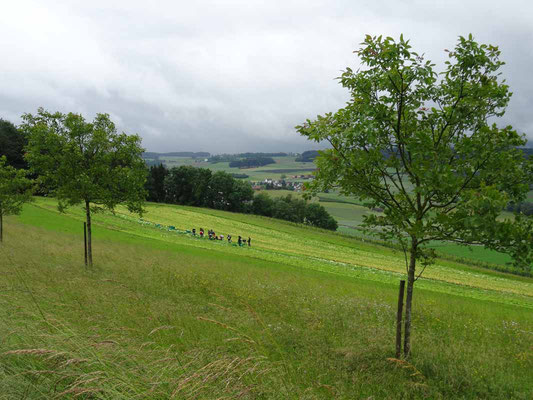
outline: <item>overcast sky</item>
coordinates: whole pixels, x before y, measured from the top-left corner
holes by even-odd
[[[347,92],[334,80],[346,66],[357,68],[359,62],[353,53],[366,34],[410,38],[415,50],[441,65],[445,57],[444,48],[454,48],[458,36],[472,34],[480,42],[498,45],[507,64],[503,72],[514,94],[503,123],[510,124],[533,139],[533,4],[526,0],[493,1],[450,0],[446,1],[373,0],[328,1],[324,0],[152,1],[75,0],[55,1],[2,0],[0,11],[0,117],[18,124],[22,113],[34,113],[40,105],[48,110],[81,113],[91,120],[97,112],[109,113],[121,131],[140,134],[148,151],[208,151],[212,153],[252,151],[301,151],[317,147],[295,133],[294,126],[316,116],[342,107],[348,98]]]

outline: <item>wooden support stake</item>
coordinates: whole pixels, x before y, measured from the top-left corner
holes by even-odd
[[[396,358],[400,358],[401,354],[402,330],[402,324],[403,302],[405,284],[405,280],[401,280],[400,285],[398,303],[397,313],[396,332]]]
[[[87,254],[87,231],[86,222],[84,222],[84,244],[85,254],[84,252],[85,260],[85,265],[86,267],[88,263]]]

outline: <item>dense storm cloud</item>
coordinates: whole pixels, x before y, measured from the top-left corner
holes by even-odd
[[[143,144],[149,151],[208,151],[213,153],[248,151],[302,151],[317,146],[296,135],[294,126],[317,115],[343,107],[348,95],[334,79],[346,66],[357,67],[357,59],[352,52],[367,34],[398,37],[402,33],[411,40],[413,47],[442,68],[446,48],[453,48],[458,36],[472,33],[478,41],[498,45],[507,64],[502,71],[514,94],[503,123],[510,124],[533,139],[533,87],[529,69],[533,62],[533,29],[530,18],[533,8],[527,1],[352,1],[303,0],[299,1],[132,1],[20,1],[4,2],[0,14],[0,47],[2,51],[0,66],[0,117],[18,123],[22,113],[35,111],[40,106],[52,111],[79,112],[91,119],[97,111],[109,113],[120,129],[143,136]]]

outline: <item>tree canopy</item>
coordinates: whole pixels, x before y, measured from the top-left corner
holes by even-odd
[[[275,160],[271,157],[263,157],[260,156],[256,157],[248,157],[243,159],[231,161],[229,164],[229,168],[254,168],[271,164],[275,164]]]
[[[168,171],[164,181],[164,185],[166,194],[166,202],[177,204],[196,206],[205,206],[207,199],[207,193],[212,174],[209,169],[200,168],[196,168],[192,166],[182,166],[173,168]]]
[[[27,165],[24,159],[24,146],[26,145],[27,141],[26,137],[20,132],[14,124],[6,120],[0,119],[0,156],[5,156],[7,165],[10,165],[18,169],[27,168]]]
[[[23,115],[23,123],[21,127],[28,137],[27,160],[32,170],[39,172],[39,183],[51,188],[58,201],[60,210],[73,205],[83,204],[86,212],[88,231],[89,263],[92,264],[91,227],[91,213],[102,208],[113,210],[117,204],[124,203],[130,211],[141,213],[146,193],[144,187],[146,176],[145,164],[141,157],[143,151],[140,136],[134,135],[118,134],[114,125],[107,114],[97,114],[93,122],[88,122],[79,114],[50,113],[40,108],[36,115],[28,114]]]
[[[406,252],[407,289],[404,351],[407,356],[410,351],[410,328],[412,296],[418,262],[425,266],[431,263],[434,254],[427,244],[438,239],[463,244],[482,244],[488,247],[510,252],[521,267],[530,268],[533,245],[531,233],[527,234],[532,222],[519,216],[514,221],[497,219],[503,208],[511,201],[516,203],[524,200],[532,177],[532,163],[516,148],[526,143],[525,137],[508,126],[499,127],[491,121],[503,115],[512,93],[498,71],[503,64],[497,47],[478,43],[471,37],[460,37],[454,50],[449,51],[444,71],[439,74],[433,70],[435,66],[413,50],[408,40],[368,36],[356,52],[363,66],[357,72],[348,67],[338,79],[352,96],[346,106],[334,113],[327,113],[296,127],[301,134],[317,142],[327,141],[332,148],[323,151],[315,161],[318,167],[315,180],[308,186],[313,192],[339,186],[343,194],[356,196],[369,206],[383,208],[383,214],[365,216],[364,225],[369,232],[400,243]]]
[[[1,155],[0,160],[0,241],[3,241],[3,215],[11,215],[20,213],[23,204],[31,200],[33,182],[26,177],[27,171],[21,169],[17,169],[7,164],[7,158]]]
[[[159,165],[154,165],[150,166],[146,183],[146,189],[148,197],[147,200],[157,202],[164,202],[166,197],[165,183],[165,179],[169,172],[161,162]]]

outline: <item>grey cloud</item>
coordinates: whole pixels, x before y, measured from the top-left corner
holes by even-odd
[[[504,72],[514,95],[503,123],[509,123],[533,137],[533,119],[530,112],[533,90],[528,70],[533,58],[531,45],[533,30],[527,17],[533,7],[524,1],[509,1],[504,4],[484,1],[409,2],[383,1],[198,1],[110,2],[99,1],[29,1],[9,2],[0,13],[0,45],[5,56],[0,66],[0,116],[17,122],[22,113],[33,112],[40,106],[53,110],[80,112],[90,118],[97,112],[109,112],[121,130],[142,135],[145,148],[154,151],[188,150],[217,152],[299,150],[318,147],[297,135],[293,127],[308,118],[342,107],[349,96],[334,79],[347,66],[357,67],[357,60],[352,53],[367,33],[411,37],[413,47],[440,64],[446,56],[442,49],[454,47],[458,35],[472,32],[478,40],[499,45],[506,64]]]

